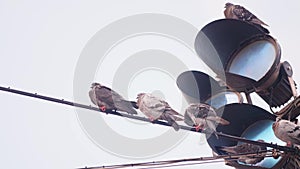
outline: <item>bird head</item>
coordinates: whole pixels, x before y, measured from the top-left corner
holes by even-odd
[[[199,103],[197,104],[190,104],[190,105],[187,110],[187,111],[195,115],[195,117],[204,118],[206,118],[210,112],[210,111],[214,111],[212,110],[211,110],[210,106],[206,104]]]
[[[234,5],[235,4],[230,3],[226,3],[224,8],[227,8]]]
[[[140,93],[138,94],[136,100],[137,98],[137,105],[139,105],[141,100],[146,93]]]
[[[193,114],[197,111],[198,108],[197,104],[193,103],[191,104],[190,104],[186,110],[188,112],[189,112]]]
[[[137,99],[138,99],[144,96],[146,93],[140,93],[137,95]]]
[[[276,123],[275,121],[272,125],[272,129],[275,130],[277,128],[278,124],[277,120]]]
[[[276,129],[279,124],[279,120],[280,122],[281,118],[279,115],[277,118],[276,116],[276,121],[272,124],[272,128],[274,131],[275,127]]]
[[[101,87],[101,85],[102,84],[98,83],[95,82],[91,84],[91,88]]]

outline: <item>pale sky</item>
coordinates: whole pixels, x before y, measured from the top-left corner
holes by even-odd
[[[138,92],[153,92],[164,97],[175,109],[180,110],[184,108],[183,98],[175,83],[175,79],[180,71],[192,69],[200,70],[213,75],[203,62],[196,56],[190,43],[195,32],[186,30],[199,30],[208,23],[223,18],[224,4],[228,1],[218,0],[211,1],[193,0],[186,1],[172,0],[146,0],[142,1],[134,0],[92,1],[75,0],[30,1],[10,0],[0,0],[0,54],[1,58],[0,69],[0,85],[68,100],[75,100],[87,105],[91,104],[87,95],[77,98],[76,94],[77,90],[87,93],[92,82],[98,81],[110,86],[115,86],[117,90],[128,98],[134,100]],[[79,110],[72,107],[12,94],[0,91],[1,110],[0,129],[0,154],[1,168],[13,169],[17,168],[30,169],[34,168],[53,169],[68,169],[87,166],[100,166],[105,165],[197,157],[212,156],[211,151],[206,143],[203,135],[197,133],[175,132],[168,128],[105,115],[100,115],[96,112]],[[300,4],[298,0],[284,1],[262,1],[254,0],[245,2],[236,0],[231,2],[243,5],[269,25],[270,35],[277,39],[282,49],[281,61],[287,61],[292,65],[294,72],[294,80],[300,83],[300,75],[299,71],[300,63],[297,51],[299,47],[299,28]],[[120,151],[112,151],[113,147],[104,146],[86,131],[89,127],[98,134],[99,138],[105,140],[109,139],[110,135],[103,137],[97,128],[102,126],[87,126],[81,120],[80,113],[88,113],[87,118],[101,118],[115,133],[129,139],[146,141],[145,154],[136,155],[137,149],[134,145],[124,145],[123,140],[107,140],[113,143],[132,150],[132,154]],[[169,27],[173,22],[162,24],[162,28],[154,25],[159,30],[147,33],[133,32],[130,36],[120,39],[113,39],[118,43],[112,44],[105,43],[116,37],[115,35],[131,29],[132,24],[149,24],[154,17],[150,14],[160,14],[163,21],[164,16],[173,17],[175,22],[181,20],[188,28],[178,27]],[[152,53],[158,56],[176,56],[179,64],[183,63],[183,67],[177,66],[173,70],[176,61],[171,61],[165,66],[173,71],[165,70],[153,67],[134,72],[129,79],[122,79],[132,67],[121,67],[130,63],[130,57],[139,57],[150,56],[142,61],[134,64],[142,65],[152,61],[163,62],[159,58],[149,59]],[[80,61],[84,61],[89,45],[107,49],[105,55],[99,55],[99,59],[95,63],[98,68],[91,74],[86,74],[85,70],[79,69]],[[162,140],[170,142],[170,146],[163,145],[153,154],[147,154],[152,148],[149,140],[162,137],[167,132],[174,138],[179,140]],[[151,19],[147,23],[137,23],[124,19],[125,25],[112,31],[109,26],[118,26],[118,20],[135,15],[148,13]],[[220,163],[180,168],[203,168],[207,169],[220,168],[232,168]],[[269,110],[265,103],[258,97],[253,95],[255,104]],[[114,80],[129,80],[129,87],[124,90],[122,84],[113,84]],[[79,74],[82,78],[83,89],[76,86],[74,78]],[[166,28],[170,30],[166,33],[159,32]],[[178,37],[172,37],[172,33],[178,33]],[[187,40],[180,39],[181,36]],[[87,64],[86,70],[90,68]]]

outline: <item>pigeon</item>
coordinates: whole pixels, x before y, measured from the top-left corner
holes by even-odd
[[[266,154],[267,148],[268,147],[262,146],[246,143],[244,143],[239,145],[228,147],[220,147],[219,149],[225,152],[230,155],[246,154],[257,153],[261,153],[256,155],[250,156],[241,155],[237,160],[246,164],[256,164],[264,160]],[[264,140],[258,140],[256,141],[263,142],[264,142]]]
[[[226,9],[224,11],[225,18],[231,19],[235,19],[244,21],[252,23],[258,25],[262,26],[263,25],[268,26],[268,25],[259,19],[253,14],[249,11],[243,7],[239,5],[235,5],[231,3],[226,3],[225,6]]]
[[[183,116],[170,107],[169,104],[165,101],[151,94],[147,93],[139,93],[137,97],[137,107],[138,105],[140,111],[146,115],[149,119],[150,121],[154,121],[158,119],[165,120],[177,131],[178,131],[180,127],[179,126],[176,121],[181,121],[183,120]]]
[[[231,123],[226,120],[222,118],[217,116],[216,112],[214,110],[210,105],[201,103],[193,103],[188,106],[188,108],[186,108],[184,116],[184,121],[186,124],[190,126],[195,127],[196,131],[207,129],[207,128],[213,131],[214,132],[216,132],[216,125],[220,124],[223,125],[228,125]]]
[[[289,146],[293,144],[300,145],[300,126],[290,121],[282,119],[279,117],[277,117],[275,122],[273,123],[272,128],[276,137],[285,142],[289,145]]]
[[[116,111],[117,110],[121,111],[126,112],[129,114],[137,114],[137,111],[133,108],[134,104],[135,103],[126,100],[120,95],[116,92],[109,88],[98,83],[92,83],[91,88],[91,89],[89,92],[89,96],[93,104],[97,105],[100,109],[102,111],[112,110]]]

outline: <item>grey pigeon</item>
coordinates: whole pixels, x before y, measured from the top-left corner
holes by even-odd
[[[108,109],[109,110],[114,110],[114,111],[118,110],[129,113],[130,114],[137,114],[137,112],[133,107],[133,103],[124,99],[123,97],[116,92],[109,88],[98,83],[92,83],[91,88],[91,89],[89,92],[89,96],[92,102],[100,108],[100,110],[105,111]]]
[[[285,142],[289,145],[293,144],[300,145],[300,126],[290,121],[282,119],[279,117],[277,117],[275,122],[273,123],[272,128],[276,137]]]
[[[265,146],[261,146],[247,143],[244,143],[239,145],[228,147],[224,147],[218,148],[223,151],[230,155],[245,154],[249,154],[253,153],[253,154],[257,153],[256,155],[250,156],[241,155],[238,159],[239,161],[244,163],[247,164],[256,164],[262,161],[265,157],[267,149]],[[265,142],[262,140],[257,140],[257,141],[261,142]]]
[[[176,121],[181,121],[183,116],[170,107],[169,104],[165,101],[151,94],[147,93],[139,93],[137,97],[137,105],[142,113],[149,118],[150,121],[153,121],[158,119],[165,120],[177,131],[178,131],[180,127],[179,126]]]
[[[225,6],[224,14],[226,18],[231,19],[236,19],[248,22],[262,26],[261,25],[269,26],[268,25],[259,19],[253,14],[242,6],[238,5],[235,5],[231,3],[226,3]]]
[[[214,110],[210,105],[201,103],[197,103],[195,104],[190,104],[188,108],[186,108],[184,116],[184,121],[187,125],[192,126],[196,128],[196,131],[208,128],[214,132],[216,132],[216,125],[220,124],[222,125],[226,125],[230,124],[228,121],[222,118],[217,116],[216,112]]]

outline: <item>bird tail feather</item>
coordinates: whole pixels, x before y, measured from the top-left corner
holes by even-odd
[[[181,128],[180,127],[176,122],[176,117],[171,114],[165,113],[162,115],[162,119],[167,121],[168,123],[169,124],[173,127],[175,131],[177,131]]]
[[[268,25],[262,21],[258,19],[253,18],[251,21],[252,22],[256,24],[261,25],[270,26]]]
[[[225,147],[223,146],[218,149],[221,150],[231,154],[237,154],[237,153],[234,149],[233,147]]]
[[[216,127],[215,123],[209,120],[206,120],[206,124],[208,128],[214,132],[216,132]]]
[[[220,117],[216,116],[209,116],[205,118],[208,120],[215,121],[217,123],[223,125],[229,125],[230,123],[230,122]]]
[[[122,110],[130,114],[138,114],[137,111],[132,108],[125,108],[128,110]]]
[[[175,121],[182,121],[185,119],[182,117],[185,117],[174,110],[172,109],[170,110],[165,111],[165,114],[167,114],[172,117]]]
[[[179,126],[175,121],[172,125],[172,127],[173,127],[175,131],[177,131],[181,128]]]
[[[184,117],[183,115],[172,109],[168,111],[172,113],[171,114],[179,116]]]
[[[138,114],[137,112],[133,107],[131,102],[130,101],[126,101],[124,100],[120,102],[115,102],[115,105],[118,110],[126,112],[130,114]]]
[[[196,125],[197,123],[196,122],[196,118],[195,117],[191,112],[187,111],[186,111],[184,115],[184,121],[187,125],[192,126]]]

